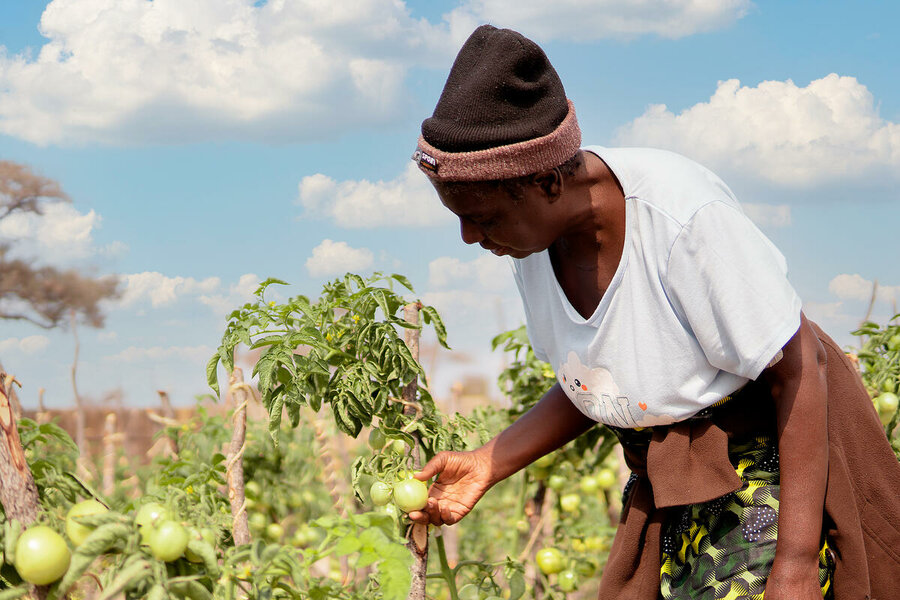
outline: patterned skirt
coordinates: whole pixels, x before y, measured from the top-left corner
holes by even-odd
[[[727,495],[708,502],[674,508],[663,530],[660,583],[660,600],[762,600],[766,581],[774,559],[777,538],[779,506],[779,462],[776,439],[773,432],[744,440],[729,442],[729,457],[743,484],[741,488]],[[832,583],[834,556],[823,537],[819,560],[819,581],[825,600],[833,597]],[[614,430],[623,444],[648,444],[652,430]],[[625,492],[626,497],[631,485],[626,485]]]

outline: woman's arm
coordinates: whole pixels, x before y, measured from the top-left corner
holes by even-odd
[[[824,349],[805,317],[801,312],[801,326],[783,350],[783,359],[763,372],[763,377],[769,382],[775,403],[780,461],[780,502],[776,555],[766,588],[766,600],[810,600],[821,598],[817,575],[828,464],[828,445],[826,399],[827,393]]]
[[[409,517],[414,521],[439,525],[456,523],[467,514],[488,489],[526,466],[538,458],[559,448],[583,433],[597,423],[577,410],[557,383],[525,414],[483,446],[471,452],[440,452],[415,475],[417,479],[426,480],[438,474],[437,479],[431,488],[428,504],[424,510],[410,513]]]

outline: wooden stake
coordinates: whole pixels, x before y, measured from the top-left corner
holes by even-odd
[[[7,519],[20,521],[25,528],[36,520],[40,509],[38,491],[32,474],[26,460],[17,427],[15,416],[9,399],[11,386],[19,384],[13,376],[0,372],[0,499]],[[32,595],[39,600],[46,598],[47,587],[35,587]]]
[[[428,524],[413,523],[407,531],[407,546],[415,559],[411,568],[412,578],[412,583],[407,600],[425,600],[426,596],[425,592],[428,560]],[[403,389],[404,411],[405,416],[415,417],[418,413],[417,398],[418,383],[415,378]],[[420,332],[419,327],[405,330],[405,341],[414,359],[418,361],[419,357],[419,344]],[[404,306],[404,318],[408,323],[418,326],[419,322],[419,312],[423,306],[417,302]],[[420,470],[422,466],[421,457],[421,440],[417,431],[413,435],[415,442],[413,452],[414,466],[416,470]]]
[[[228,495],[233,519],[232,530],[235,545],[249,544],[251,540],[246,505],[243,464],[243,457],[246,441],[246,430],[247,408],[251,394],[249,387],[244,381],[241,367],[235,367],[230,376],[230,392],[235,406],[233,418],[233,433],[226,464],[226,476],[228,487]]]

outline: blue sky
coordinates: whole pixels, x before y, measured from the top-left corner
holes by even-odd
[[[576,106],[585,144],[660,146],[684,153],[714,169],[728,182],[759,226],[783,251],[805,310],[841,343],[849,346],[876,279],[882,290],[872,314],[883,321],[890,316],[900,294],[898,174],[900,170],[900,43],[892,30],[900,11],[892,2],[750,2],[746,0],[602,1],[463,0],[456,2],[361,0],[349,6],[315,0],[254,3],[249,0],[127,0],[11,0],[0,4],[0,159],[22,163],[62,184],[73,202],[38,222],[0,224],[0,237],[38,261],[122,276],[125,297],[109,309],[103,330],[80,329],[79,391],[91,399],[120,388],[129,404],[154,404],[157,389],[167,389],[177,403],[187,403],[204,390],[203,364],[217,344],[227,311],[244,302],[255,283],[272,275],[293,283],[290,293],[316,294],[322,282],[348,270],[399,272],[408,275],[425,301],[437,305],[448,322],[454,355],[427,353],[435,395],[444,395],[452,381],[469,373],[494,378],[502,360],[489,352],[490,337],[522,320],[520,304],[506,262],[461,242],[456,224],[419,174],[407,170],[421,121],[430,114],[459,45],[481,21],[517,29],[544,46]],[[41,386],[48,406],[71,403],[72,333],[0,321],[0,361],[23,382],[23,402],[34,407]]]

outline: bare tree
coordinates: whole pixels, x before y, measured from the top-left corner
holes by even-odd
[[[104,319],[99,304],[102,299],[118,297],[118,280],[114,277],[91,277],[76,270],[37,265],[31,259],[12,257],[10,244],[0,241],[0,319],[23,320],[47,329],[63,324],[68,312],[73,311],[91,326],[101,327]],[[33,173],[27,166],[8,161],[0,161],[0,222],[16,214],[28,214],[43,215],[45,206],[57,202],[68,202],[69,198],[56,181]]]

